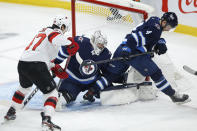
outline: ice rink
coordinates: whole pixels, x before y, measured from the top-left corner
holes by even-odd
[[[56,112],[55,116],[53,117],[52,121],[62,127],[62,131],[159,131],[197,131],[197,84],[196,86],[197,76],[194,76],[186,72],[182,69],[183,65],[187,65],[197,70],[197,37],[170,32],[162,35],[166,40],[168,48],[168,54],[179,72],[188,80],[182,82],[185,83],[177,86],[183,87],[180,91],[189,94],[192,100],[190,103],[182,105],[177,105],[171,102],[170,98],[159,92],[159,96],[156,100],[143,102],[142,101],[120,106],[100,106],[99,101],[92,105],[86,105],[82,106],[77,103],[60,112]],[[52,23],[53,16],[67,12],[70,16],[70,12],[62,9],[30,6],[0,3],[0,57],[0,122],[3,122],[3,117],[6,113],[9,107],[8,100],[11,100],[11,97],[19,84],[18,81],[17,64],[21,54],[25,48],[30,42],[38,30],[43,27],[50,26]],[[42,98],[40,93],[38,93],[29,105],[23,111],[17,112],[17,119],[12,123],[4,125],[0,125],[0,131],[37,131],[41,130],[41,121],[40,112],[42,108],[42,104],[40,102]],[[114,32],[109,35],[109,41],[108,48],[113,52],[123,39],[124,37],[131,29],[125,28],[115,27],[109,32]],[[78,27],[84,31],[83,27]],[[76,101],[79,102],[80,98]]]

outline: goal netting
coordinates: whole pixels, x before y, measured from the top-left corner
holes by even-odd
[[[126,0],[119,1],[117,0],[75,0],[77,1],[73,0],[71,1],[74,2],[75,9],[71,11],[73,12],[71,13],[75,15],[72,19],[73,25],[72,29],[75,35],[85,35],[89,36],[93,32],[96,30],[100,30],[107,34],[108,40],[108,46],[109,48],[113,47],[113,49],[121,43],[127,33],[130,33],[133,28],[140,23],[147,19],[148,15],[147,11],[137,8],[131,7],[130,3]]]

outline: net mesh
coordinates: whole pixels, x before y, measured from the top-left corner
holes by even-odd
[[[118,21],[123,20],[120,22],[124,23],[127,23],[132,24],[134,22],[132,18],[131,13],[130,13],[127,11],[119,10],[115,8],[110,7],[106,7],[93,4],[81,3],[77,3],[76,6],[76,11],[85,13],[93,15],[104,16],[105,18],[109,18],[111,16],[115,18],[112,20],[120,20]],[[122,16],[122,14],[125,14],[125,16]],[[108,19],[106,20],[111,20],[109,19]]]
[[[90,31],[98,30],[103,30],[107,32],[107,33],[114,32],[118,33],[125,32],[130,32],[135,26],[145,20],[143,14],[136,12],[129,11],[125,9],[114,8],[114,7],[103,5],[96,4],[82,1],[79,0],[75,2],[76,25],[76,29],[77,35],[82,34],[86,34]],[[129,3],[120,1],[122,2],[116,2],[108,0],[103,0],[101,1],[106,2],[121,6],[126,8],[130,7]],[[92,1],[94,0],[89,0]]]

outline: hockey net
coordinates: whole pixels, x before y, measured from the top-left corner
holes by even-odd
[[[108,40],[108,45],[120,44],[120,43],[124,38],[127,33],[131,32],[132,28],[133,28],[137,25],[143,21],[148,18],[148,13],[144,10],[132,7],[128,1],[129,0],[123,0],[119,2],[118,0],[76,0],[72,0],[72,31],[74,36],[77,35],[88,35],[92,33],[92,32],[96,30],[100,30],[107,34]]]

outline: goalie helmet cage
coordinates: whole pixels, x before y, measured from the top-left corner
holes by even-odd
[[[109,39],[109,35],[111,36],[110,40],[115,38],[117,35],[122,34],[119,38],[122,41],[126,34],[124,33],[128,33],[131,32],[132,28],[143,21],[145,21],[148,17],[148,13],[144,10],[139,9],[135,8],[131,8],[132,5],[127,1],[129,0],[120,0],[122,1],[114,0],[71,0],[71,5],[72,27],[72,35],[73,37],[77,35],[87,35],[91,33],[96,30],[100,30],[107,34],[108,39]],[[116,33],[116,36],[113,36],[114,33]]]

